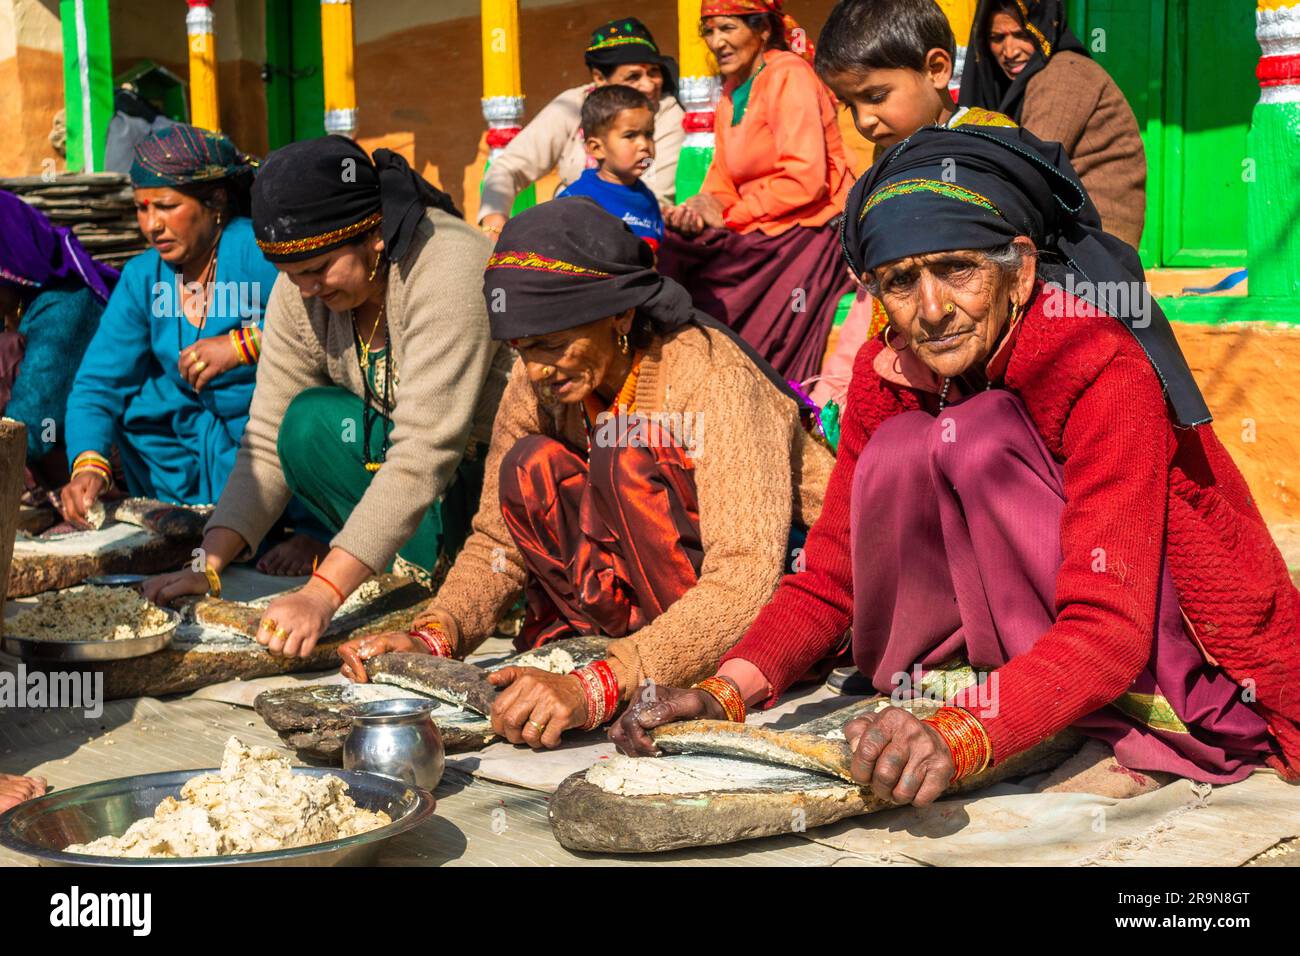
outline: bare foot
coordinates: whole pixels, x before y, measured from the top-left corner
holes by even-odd
[[[43,777],[28,777],[4,774],[0,773],[0,812],[3,812],[25,801],[42,795],[46,792],[47,782]]]
[[[1070,757],[1047,777],[1040,788],[1040,792],[1077,792],[1090,793],[1120,799],[1136,796],[1153,791],[1177,779],[1175,774],[1151,771],[1138,771],[1123,767],[1118,763],[1110,746],[1096,739],[1089,739],[1074,756]]]
[[[329,550],[329,545],[305,534],[299,533],[270,550],[257,564],[257,570],[265,574],[284,576],[300,576],[312,573],[315,562],[324,559]]]

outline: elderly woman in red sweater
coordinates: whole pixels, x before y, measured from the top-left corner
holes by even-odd
[[[773,600],[709,680],[690,690],[657,687],[653,699],[635,705],[610,735],[625,753],[654,753],[648,731],[663,722],[698,717],[743,719],[746,706],[771,702],[851,632],[854,662],[877,689],[889,692],[911,673],[962,658],[987,677],[978,694],[960,695],[924,721],[895,706],[845,725],[856,777],[883,798],[922,805],[953,783],[1073,725],[1106,747],[1084,788],[1129,794],[1169,774],[1210,782],[1232,782],[1267,764],[1293,778],[1300,767],[1300,597],[1237,468],[1208,424],[1209,415],[1165,319],[1147,295],[1133,248],[1100,230],[1096,211],[1057,144],[1045,144],[1020,128],[933,127],[892,148],[853,190],[843,237],[850,264],[882,297],[891,326],[859,351],[837,461],[821,516],[809,534],[806,571],[786,577]]]

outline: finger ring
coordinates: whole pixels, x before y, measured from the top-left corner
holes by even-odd
[[[202,372],[207,366],[207,362],[200,360],[193,363],[193,367],[196,372]]]
[[[289,632],[282,627],[276,627],[273,633],[273,637],[281,639],[287,639],[289,636]]]
[[[190,350],[187,354],[188,359],[191,364],[199,359],[196,351]]]
[[[260,624],[261,628],[269,632],[273,632],[278,629],[277,623],[274,619],[268,618],[263,618]]]
[[[527,722],[535,728],[536,728],[539,734],[545,732],[545,725],[541,724],[534,720],[531,719]]]

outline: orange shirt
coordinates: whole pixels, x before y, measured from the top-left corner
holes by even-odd
[[[835,101],[810,65],[795,53],[770,49],[764,53],[765,66],[754,78],[749,100],[740,124],[732,126],[733,108],[730,91],[736,85],[729,83],[716,109],[714,158],[701,190],[720,200],[728,227],[743,234],[758,230],[767,235],[780,235],[794,226],[821,227],[843,210],[851,182],[848,158],[838,126]]]

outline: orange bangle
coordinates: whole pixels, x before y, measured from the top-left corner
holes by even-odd
[[[346,597],[340,589],[328,579],[317,571],[313,571],[312,578],[320,580],[328,586],[338,597],[341,605],[346,602]]]
[[[728,720],[739,723],[744,723],[747,715],[747,708],[744,700],[737,688],[729,681],[714,675],[692,686],[704,691],[714,698],[723,707]]]
[[[924,719],[934,727],[950,750],[954,763],[954,772],[951,783],[984,771],[991,761],[992,749],[987,733],[977,718],[961,707],[946,706]]]

